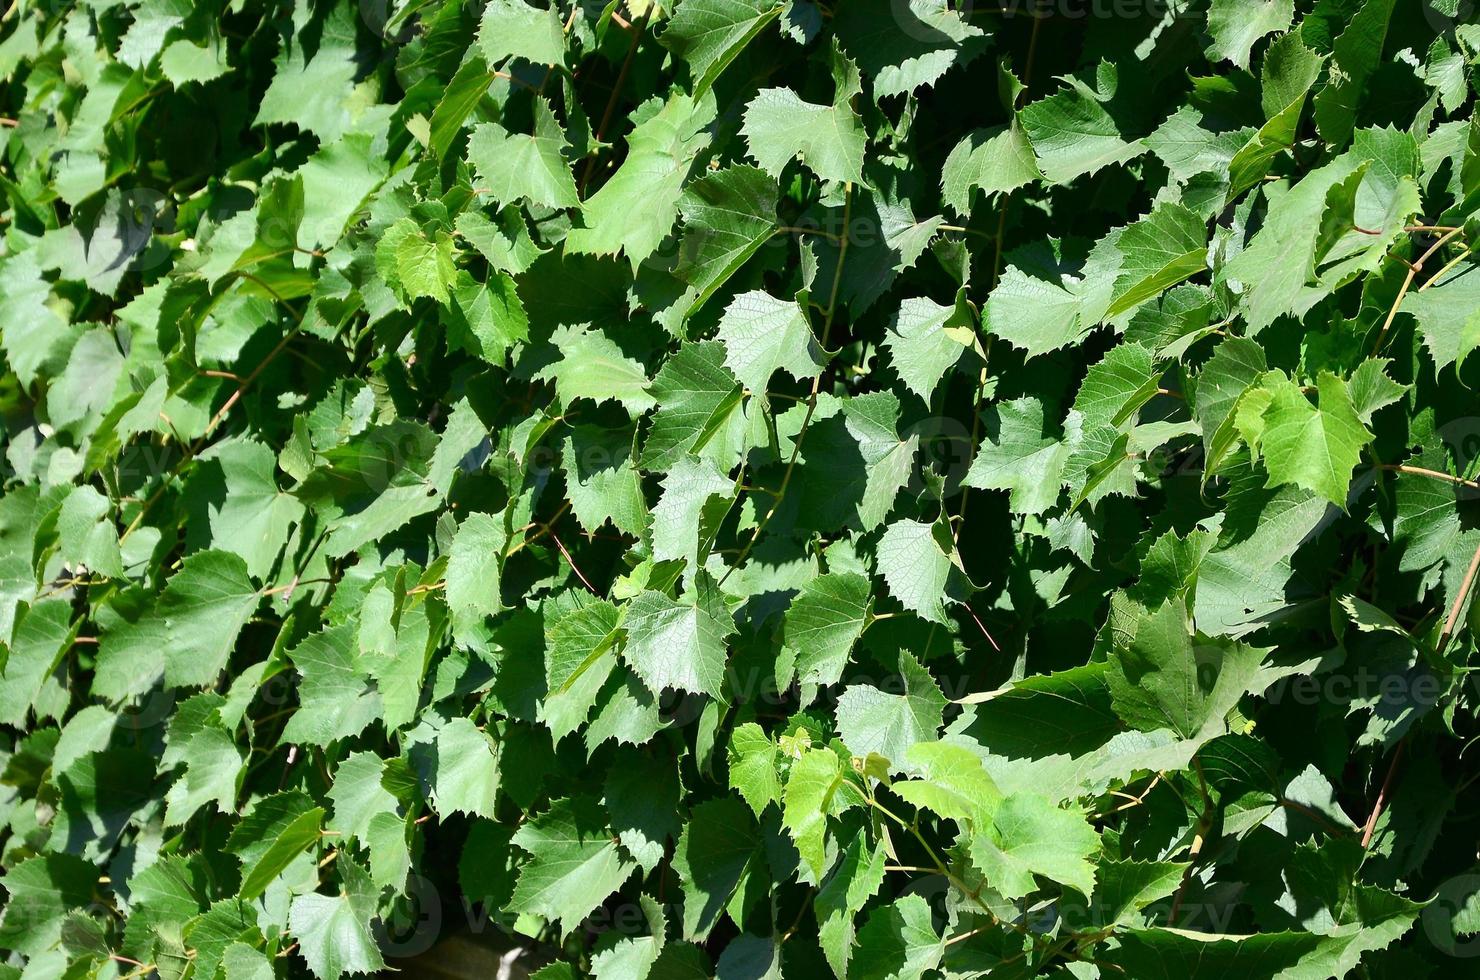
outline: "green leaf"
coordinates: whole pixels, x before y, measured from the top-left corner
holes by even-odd
[[[501,609],[500,586],[504,550],[507,544],[507,535],[501,516],[471,512],[460,523],[453,538],[446,573],[446,598],[455,634],[471,635],[487,616],[497,613]]]
[[[691,286],[692,299],[686,313],[696,311],[764,246],[771,241],[777,230],[776,207],[779,189],[773,179],[758,169],[747,166],[731,166],[689,183],[678,203],[683,220],[683,233],[674,273]]]
[[[855,837],[844,853],[836,868],[818,891],[815,903],[819,942],[830,966],[838,977],[847,977],[855,939],[855,918],[869,899],[875,895],[883,884],[886,856],[883,848],[870,848],[861,837]]]
[[[628,878],[636,865],[624,856],[611,837],[597,803],[587,796],[555,801],[549,810],[519,828],[512,842],[531,856],[521,869],[510,907],[515,910],[541,915],[558,922],[563,931],[569,932]]]
[[[1261,651],[1228,641],[1194,643],[1182,602],[1174,599],[1141,620],[1130,643],[1111,657],[1107,676],[1116,714],[1129,725],[1148,731],[1166,727],[1188,739],[1204,734],[1209,725],[1221,727],[1223,718],[1250,686],[1261,659]]]
[[[402,218],[389,228],[376,247],[376,267],[407,304],[418,298],[427,297],[445,305],[450,299],[449,289],[456,277],[453,241],[445,232],[438,231],[431,239],[411,218]]]
[[[1368,80],[1380,62],[1395,0],[1366,0],[1351,18],[1350,22],[1334,45],[1327,85],[1315,97],[1315,120],[1322,139],[1333,148],[1343,147],[1351,137],[1359,104],[1366,89]]]
[[[971,23],[961,11],[937,0],[910,0],[906,3],[894,3],[889,0],[861,0],[839,10],[833,24],[841,43],[872,81],[875,98],[907,94],[938,81],[950,68],[967,63],[988,45],[982,29]]]
[[[624,533],[640,536],[649,523],[649,510],[643,493],[641,480],[632,459],[634,432],[632,428],[609,429],[586,425],[574,425],[570,430],[562,449],[562,461],[566,475],[566,490],[574,514],[588,532],[596,533],[607,521]]]
[[[854,646],[870,622],[872,605],[867,576],[854,572],[839,572],[821,575],[806,582],[793,600],[785,615],[785,640],[788,647],[796,652],[795,674],[801,683],[829,687],[839,681],[850,659]]]
[[[616,400],[634,414],[638,414],[655,404],[647,390],[648,378],[641,364],[631,358],[603,331],[576,326],[558,328],[551,339],[561,358],[543,369],[540,376],[553,378],[562,402],[568,404],[579,398],[588,398],[599,403],[609,399]]]
[[[728,638],[734,631],[733,618],[709,573],[701,571],[692,580],[689,591],[678,601],[652,590],[642,592],[628,605],[625,621],[628,637],[624,658],[655,696],[670,688],[723,699]]]
[[[238,893],[243,900],[251,900],[260,895],[278,874],[287,869],[296,857],[320,838],[323,808],[311,805],[311,799],[304,793],[288,792],[273,795],[258,801],[232,832],[226,848],[236,853],[242,864],[242,882]]]
[[[216,444],[199,456],[200,462],[216,464],[197,469],[190,483],[205,504],[205,522],[208,526],[211,546],[240,556],[246,564],[248,574],[254,578],[267,579],[294,527],[301,522],[306,510],[299,500],[278,488],[276,456],[268,446],[254,440],[232,441]]]
[[[480,54],[471,54],[456,71],[431,116],[429,128],[429,145],[439,159],[445,156],[461,131],[465,121],[489,90],[490,85],[496,77]]]
[[[900,653],[900,670],[904,684],[903,694],[891,694],[868,685],[850,685],[839,698],[837,706],[837,725],[843,741],[855,756],[862,758],[876,753],[891,761],[896,769],[904,768],[910,749],[919,742],[934,742],[941,726],[947,701],[929,672],[907,653]]]
[[[1480,278],[1472,265],[1462,264],[1446,274],[1430,287],[1406,293],[1400,309],[1413,315],[1417,322],[1419,332],[1436,368],[1441,370],[1453,364],[1457,370],[1480,343],[1480,321],[1474,313],[1480,300]]]
[[[241,629],[260,603],[260,596],[249,579],[245,562],[237,555],[219,551],[202,551],[185,559],[180,571],[169,579],[159,601],[157,613],[164,621],[168,644],[165,653],[165,678],[172,686],[205,686],[213,683],[227,664]]]
[[[803,523],[825,529],[850,523],[869,531],[881,524],[893,510],[897,497],[909,479],[920,442],[918,432],[901,439],[896,431],[901,409],[897,396],[886,391],[857,396],[841,403],[833,399],[819,406],[799,457],[806,464],[799,473],[800,507]]]
[[[234,898],[225,898],[217,901],[203,914],[190,921],[181,933],[183,941],[193,953],[195,968],[214,975],[232,947],[238,945],[258,945],[264,941],[245,904]],[[364,954],[367,962],[379,961],[372,945]],[[311,966],[317,961],[318,936],[309,944],[315,948],[316,959],[309,960]],[[325,958],[326,964],[333,961],[333,954]],[[355,939],[363,942],[363,935],[356,935]],[[347,966],[352,959],[341,960]],[[289,909],[289,922],[291,928],[292,916]],[[350,871],[341,873],[347,875],[354,873]],[[306,947],[304,957],[309,955]]]
[[[1112,319],[1203,270],[1206,266],[1207,244],[1203,221],[1192,211],[1177,204],[1162,204],[1144,219],[1126,228],[1119,237],[1116,246],[1122,256],[1120,272],[1116,279],[1111,303],[1103,316]]]
[[[1208,12],[1208,32],[1212,39],[1209,54],[1229,61],[1241,68],[1249,68],[1251,48],[1267,34],[1286,31],[1294,20],[1294,0],[1213,0]]]
[[[703,518],[710,501],[715,497],[722,497],[727,502],[735,493],[735,484],[709,461],[683,457],[676,462],[664,477],[662,495],[652,510],[651,533],[653,559],[658,561],[685,560],[690,568],[701,568],[708,550]]]
[[[945,951],[945,941],[935,930],[929,906],[922,895],[909,895],[873,910],[858,935],[858,945],[849,977],[861,980],[920,980],[938,966]]]
[[[1256,184],[1265,176],[1280,153],[1292,150],[1309,91],[1318,78],[1323,61],[1320,55],[1306,47],[1299,32],[1291,32],[1278,37],[1267,49],[1261,65],[1261,100],[1267,121],[1236,152],[1229,164],[1230,196],[1240,194]]]
[[[184,762],[184,772],[171,786],[166,796],[165,825],[181,826],[208,803],[214,803],[221,814],[235,811],[245,769],[245,754],[222,724],[218,713],[213,714],[193,730],[179,731],[182,716],[178,713],[172,721],[169,750],[179,754],[172,762]]]
[[[422,727],[412,732],[408,741],[409,758],[434,809],[444,818],[456,812],[492,818],[500,780],[499,746],[469,718],[454,718],[437,728]]]
[[[1194,613],[1199,629],[1210,635],[1243,635],[1264,617],[1274,615],[1286,605],[1286,587],[1292,575],[1290,559],[1309,532],[1316,528],[1331,506],[1320,496],[1296,487],[1286,487],[1270,495],[1244,490],[1252,498],[1236,512],[1239,519],[1233,523],[1199,565]],[[1261,486],[1265,482],[1260,474],[1252,474],[1251,481]]]
[[[1041,177],[1033,150],[1022,127],[1015,120],[1011,125],[975,131],[958,143],[948,156],[942,168],[941,185],[941,199],[959,215],[970,215],[976,190],[984,191],[989,201],[997,195],[1005,195]]]
[[[396,813],[397,799],[382,784],[385,761],[372,752],[361,751],[350,754],[339,765],[334,774],[334,781],[327,794],[334,807],[328,823],[329,828],[347,837],[361,839],[366,838],[370,820],[378,813]]]
[[[29,386],[36,378],[38,373],[58,351],[64,349],[69,334],[76,334],[76,329],[48,305],[51,290],[33,253],[24,251],[7,257],[0,267],[0,322],[0,337],[8,362],[22,384]]]
[[[380,694],[370,681],[368,668],[355,641],[354,629],[344,625],[311,635],[294,647],[289,656],[300,676],[299,706],[283,730],[282,739],[293,743],[322,746],[356,735],[382,716],[384,708]]]
[[[388,166],[372,149],[373,140],[369,134],[351,133],[330,144],[320,147],[300,170],[303,181],[303,215],[298,237],[300,246],[311,249],[333,246],[343,238],[347,225],[388,175]]]
[[[603,687],[616,665],[615,647],[619,638],[620,613],[614,605],[603,600],[580,600],[575,608],[547,621],[545,672],[547,692],[542,707],[542,718],[556,741],[584,725]]]
[[[1081,296],[1057,279],[1034,275],[1009,264],[988,299],[984,324],[988,332],[1027,352],[1030,357],[1054,351],[1078,340],[1086,325],[1081,324]]]
[[[1304,313],[1325,292],[1306,285],[1314,276],[1314,245],[1328,191],[1361,165],[1352,155],[1345,155],[1305,176],[1302,180],[1273,199],[1264,223],[1245,249],[1233,257],[1226,266],[1226,276],[1243,284],[1245,290],[1242,305],[1252,335],[1286,313]]]
[[[826,844],[828,817],[863,801],[861,793],[851,780],[839,755],[829,747],[809,749],[792,763],[785,786],[782,822],[789,833],[814,880],[820,879],[829,866]]]
[[[62,914],[68,910],[84,906],[92,901],[98,874],[95,868],[79,857],[62,853],[32,855],[11,865],[0,883],[4,885],[9,900],[0,916],[0,939],[7,948],[28,956],[36,956],[59,941],[62,928]]]
[[[1240,396],[1263,376],[1267,367],[1265,351],[1256,342],[1243,338],[1228,338],[1219,344],[1197,375],[1197,395],[1193,413],[1202,430],[1209,474],[1215,473],[1227,447],[1220,447],[1219,432],[1229,423]]]
[[[712,931],[736,892],[750,875],[759,873],[764,857],[760,833],[745,803],[733,796],[704,801],[693,808],[674,856],[674,867],[680,878],[684,900],[683,936],[700,941]]]
[[[1188,863],[1125,860],[1114,860],[1102,857],[1097,868],[1092,921],[1097,925],[1141,925],[1141,913],[1147,907],[1173,896],[1190,867]]]
[[[1099,91],[1076,79],[1069,79],[1063,91],[1032,103],[1019,111],[1018,118],[1037,157],[1038,167],[1046,179],[1057,184],[1064,184],[1113,164],[1126,162],[1143,151],[1140,140],[1127,140],[1104,103],[1114,94],[1115,68],[1102,64]],[[1108,93],[1103,87],[1107,76],[1110,81]]]
[[[683,794],[678,771],[672,759],[633,752],[619,756],[623,763],[608,774],[604,802],[622,845],[647,872],[656,868],[665,860],[668,839],[677,839],[682,827],[678,804]]]
[[[270,84],[259,103],[254,124],[285,123],[316,134],[322,141],[330,142],[360,127],[373,128],[378,121],[375,113],[357,99],[354,82],[357,72],[355,60],[358,20],[350,8],[334,8],[320,24],[315,43],[304,43],[308,39],[290,36],[282,45]]]
[[[1318,404],[1313,406],[1303,391],[1292,382],[1276,382],[1273,387],[1273,396],[1262,414],[1263,432],[1260,446],[1269,474],[1271,486],[1292,483],[1312,490],[1344,509],[1353,471],[1360,460],[1363,447],[1374,437],[1358,418],[1346,382],[1326,371],[1317,378]]]
[[[914,745],[907,754],[907,760],[919,773],[921,778],[894,783],[893,790],[910,804],[964,824],[985,823],[1002,798],[1002,794],[984,768],[981,757],[964,745],[947,742],[921,742]]]
[[[857,68],[845,55],[834,52],[833,71],[835,92],[833,104],[824,106],[804,101],[790,88],[763,88],[746,107],[742,129],[751,156],[764,171],[779,179],[786,165],[799,155],[811,171],[824,180],[859,183],[863,180],[862,169],[867,137],[850,103],[860,86]]]
[[[695,96],[702,95],[737,56],[781,11],[782,7],[767,0],[683,0],[659,41],[677,56],[689,63]]]
[[[956,600],[955,585],[959,571],[956,567],[954,549],[942,543],[940,527],[904,518],[888,526],[878,544],[878,569],[891,594],[907,608],[926,620],[940,624],[948,623],[945,600]]]
[[[928,405],[945,374],[958,362],[963,352],[976,344],[973,319],[963,297],[954,307],[941,306],[925,298],[908,299],[901,306],[883,345],[891,351],[892,364],[907,388],[916,394]]]
[[[468,159],[477,172],[480,190],[485,190],[498,205],[523,201],[552,208],[572,208],[581,206],[576,184],[564,155],[568,147],[565,135],[545,99],[535,99],[535,131],[533,135],[510,133],[496,123],[482,123],[473,130],[468,143]]]
[[[730,737],[728,774],[730,787],[738,791],[759,818],[769,804],[782,800],[782,787],[779,771],[780,756],[776,745],[760,726],[754,723],[746,723],[736,727]]]
[[[1052,507],[1059,499],[1069,447],[1063,438],[1054,436],[1046,423],[1042,404],[1030,397],[988,406],[984,414],[983,440],[962,482],[964,486],[1010,491],[1009,506],[1015,513],[1040,514]]]
[[[1052,673],[1025,677],[1000,690],[981,696],[981,703],[975,706],[974,717],[964,730],[992,752],[1011,757],[1030,757],[1060,752],[1081,756],[1107,741],[1121,726],[1113,711],[1103,663],[1092,663]],[[1038,725],[1054,733],[1052,744],[1044,745],[1034,730]]]
[[[70,699],[67,687],[64,660],[76,631],[68,604],[61,602],[46,602],[30,607],[18,619],[0,677],[0,722],[22,728],[31,714],[38,722],[62,718]]]
[[[804,304],[778,299],[760,290],[737,295],[729,304],[720,320],[718,338],[724,345],[726,366],[752,394],[765,392],[775,371],[783,370],[799,381],[807,381],[820,373],[823,357],[814,337]]]
[[[643,446],[640,462],[644,469],[663,471],[669,469],[685,455],[698,454],[714,461],[728,471],[744,441],[741,407],[742,387],[723,363],[724,349],[719,342],[711,342],[687,344],[664,363],[648,390],[659,405]]]
[[[654,253],[669,233],[676,219],[686,177],[696,158],[709,145],[706,132],[716,113],[713,98],[687,96],[678,92],[661,104],[651,99],[634,113],[635,125],[627,139],[628,155],[614,175],[582,204],[582,226],[571,230],[566,240],[567,251],[603,255],[625,254],[634,268]]]
[[[492,0],[484,8],[478,31],[478,44],[488,65],[498,65],[511,56],[524,59],[535,64],[563,65],[565,58],[565,38],[556,7],[537,7],[520,0]]]
[[[977,832],[970,842],[971,859],[981,868],[994,889],[1008,899],[1021,898],[1037,890],[1035,875],[1073,888],[1086,896],[1093,894],[1096,870],[1092,858],[1100,851],[1100,839],[1081,813],[1057,807],[1045,797],[1032,792],[1017,792],[1004,798],[993,814],[989,826]]]
[[[293,897],[287,923],[299,946],[299,952],[313,974],[321,980],[332,980],[346,974],[364,974],[381,970],[385,965],[371,930],[371,923],[375,916],[378,894],[366,873],[347,855],[341,855],[335,865],[343,881],[343,889],[337,897],[311,893]]]

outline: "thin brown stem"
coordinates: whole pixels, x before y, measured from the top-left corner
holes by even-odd
[[[738,568],[742,565],[770,521],[780,508],[790,484],[805,436],[815,413],[820,391],[822,371],[813,378],[802,424],[794,440],[791,455],[771,507],[760,521],[736,560],[720,579],[720,585]],[[843,215],[844,234],[841,241],[827,308],[825,314],[820,346],[826,351],[836,311],[841,283],[850,240],[847,230],[850,226],[853,184],[846,182]]]
[[[506,80],[516,85],[537,93],[541,90],[532,84],[503,71],[492,71],[492,76]]]
[[[843,236],[822,229],[793,226],[779,226],[773,229],[772,235],[785,234],[811,235],[825,238],[836,243],[840,242]]]
[[[1441,655],[1453,635],[1462,609],[1471,590],[1480,566],[1480,547],[1478,547],[1472,557],[1457,593],[1446,618],[1436,649]]]
[[[1480,491],[1480,483],[1467,479],[1432,469],[1404,464],[1376,463],[1377,469],[1423,476]]]
[[[1198,820],[1196,832],[1189,850],[1189,861],[1172,901],[1167,920],[1167,927],[1174,926],[1188,886],[1212,825],[1213,809],[1201,765],[1194,761],[1203,808]]]
[[[1399,741],[1373,807],[1364,825],[1361,843],[1363,850],[1367,848],[1374,833],[1377,822],[1385,804],[1398,768],[1406,747],[1406,739]]]
[[[280,355],[303,328],[303,315],[296,310],[268,284],[249,273],[238,271],[240,277],[256,283],[267,292],[295,318],[295,324],[269,353],[263,357],[211,419],[200,437],[186,449],[185,453],[164,477],[159,487],[145,500],[137,514],[120,536],[120,543],[127,539],[141,524],[144,518],[184,467],[200,452],[206,441],[239,401],[245,392],[270,364]]]
[[[563,502],[554,515],[540,525],[532,523],[519,530],[522,532],[537,527],[536,533],[522,539],[507,551],[504,556],[506,559],[546,534],[552,533],[552,527],[570,508],[571,504],[568,500]]]
[[[1477,548],[1472,557],[1446,617],[1435,651],[1442,655],[1454,633],[1463,608],[1474,584],[1477,572],[1480,568],[1480,547]],[[1398,743],[1376,800],[1364,825],[1361,846],[1365,852],[1375,831],[1376,825],[1386,803],[1407,743],[1407,735]]]
[[[599,597],[600,593],[578,567],[570,553],[560,540],[558,536],[552,531],[550,535],[557,547],[579,579],[586,587],[590,591]]]
[[[1419,287],[1419,292],[1425,291],[1472,253],[1469,246],[1465,246],[1459,253]]]
[[[632,39],[598,126],[596,134],[597,145],[603,142],[622,91],[628,76],[640,42],[645,33],[653,5],[649,5],[632,33]],[[580,193],[583,198],[596,163],[597,150],[588,159],[580,181]]]
[[[972,235],[976,236],[989,241],[996,240],[997,235],[964,226],[943,224],[936,227],[940,231]]]
[[[1422,270],[1427,260],[1451,239],[1462,232],[1462,228],[1454,228],[1443,233],[1440,238],[1423,253],[1418,260],[1410,264],[1403,283],[1385,319],[1371,352],[1373,357],[1381,350],[1392,323],[1416,277]]]

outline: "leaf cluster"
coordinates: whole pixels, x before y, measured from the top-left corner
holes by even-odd
[[[1453,0],[1220,0],[1044,9],[924,0],[292,0],[14,2],[0,19],[0,598],[0,976],[201,980],[428,972],[447,933],[530,947],[539,980],[874,980],[1426,977],[1461,975],[1480,916],[1475,844],[1477,567],[1480,125],[1474,110],[1480,22]]]

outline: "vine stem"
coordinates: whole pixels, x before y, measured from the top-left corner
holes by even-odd
[[[1203,803],[1203,812],[1199,817],[1196,834],[1190,848],[1188,865],[1184,872],[1168,912],[1167,927],[1173,926],[1183,903],[1186,889],[1190,881],[1208,834],[1211,830],[1213,809],[1201,765],[1194,759],[1194,766],[1198,779],[1199,790]]]
[[[1477,572],[1480,567],[1480,547],[1477,548],[1468,566],[1460,587],[1443,626],[1437,647],[1437,652],[1442,654],[1452,636],[1463,605],[1473,585]]]
[[[295,309],[269,285],[257,277],[245,272],[238,272],[239,276],[256,283],[272,295],[295,319],[295,324],[269,353],[263,357],[249,374],[241,380],[236,389],[210,420],[202,434],[188,447],[182,457],[163,478],[159,487],[146,499],[133,519],[119,537],[120,545],[139,527],[151,508],[161,497],[181,471],[201,450],[207,440],[240,400],[246,391],[272,362],[282,353],[304,327],[303,315]]]
[[[652,4],[646,9],[632,34],[632,39],[600,121],[596,134],[596,141],[598,145],[589,156],[580,181],[580,192],[583,197],[595,166],[600,144],[604,139],[618,100],[623,89],[640,42],[644,35],[652,10]]]
[[[1404,464],[1378,463],[1376,469],[1423,476],[1480,491],[1480,483],[1467,479],[1432,469]]]
[[[996,923],[1001,921],[987,904],[959,878],[952,874],[933,848],[925,839],[915,824],[908,823],[881,804],[870,794],[867,798],[870,805],[896,823],[900,828],[908,831],[919,842],[934,865],[933,869],[913,866],[892,866],[894,870],[918,873],[938,873],[971,900]]]
[[[1447,263],[1437,272],[1420,286],[1418,291],[1422,292],[1428,289],[1438,280],[1472,253],[1469,246],[1465,246],[1454,258]]]
[[[601,594],[583,573],[568,550],[552,530],[551,538],[574,572],[587,589],[600,598]]]
[[[1463,228],[1454,228],[1447,231],[1424,252],[1416,262],[1410,263],[1403,283],[1388,313],[1372,349],[1372,357],[1381,350],[1391,325],[1416,277],[1423,269],[1426,261],[1431,257],[1444,245],[1462,232]]]
[[[1361,847],[1365,851],[1368,846],[1375,831],[1377,820],[1382,812],[1406,746],[1406,738],[1398,743],[1376,800],[1364,826],[1361,841]]]
[[[1477,572],[1480,568],[1480,547],[1476,548],[1459,588],[1446,617],[1436,648],[1437,653],[1442,654],[1453,635],[1461,612],[1473,586]],[[1393,782],[1404,754],[1408,736],[1404,735],[1397,745],[1377,797],[1364,825],[1361,842],[1362,850],[1366,850],[1375,832],[1376,825],[1388,799]]]
[[[543,523],[532,522],[515,533],[521,533],[532,528],[538,528],[535,534],[522,539],[504,553],[504,559],[506,559],[537,540],[546,533],[552,533],[552,526],[570,509],[571,503],[567,500],[557,509],[556,513]]]
[[[993,336],[989,334],[983,346],[983,358],[973,400],[969,463],[975,461],[981,434],[981,416],[989,374],[990,356]],[[1012,196],[1010,191],[1002,195],[995,235],[982,235],[994,240],[991,288],[995,289],[999,282],[1004,251],[1007,219]],[[1034,17],[1031,28],[1028,49],[1025,57],[1023,87],[1024,93],[1031,85],[1041,26],[1044,18]],[[971,495],[969,490],[963,487],[957,522],[952,524],[952,540],[957,543]],[[977,623],[999,654],[1000,647],[978,618]]]
[[[759,523],[735,561],[719,580],[720,586],[737,568],[741,567],[769,523],[782,505],[791,481],[804,439],[815,413],[819,396],[823,372],[819,371],[813,379],[802,424],[794,440],[791,454],[780,485],[774,496],[773,503]],[[836,313],[841,281],[851,237],[849,233],[851,214],[853,185],[851,181],[844,185],[843,231],[820,342],[825,353]]]

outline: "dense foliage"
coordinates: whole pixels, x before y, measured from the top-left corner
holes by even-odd
[[[332,977],[375,971],[454,933],[514,937],[545,979],[1285,978],[1470,976],[1480,923],[1475,654],[1480,339],[1480,124],[1472,116],[1480,31],[1458,0],[1231,0],[954,6],[939,0],[542,0],[12,1],[0,21],[0,334],[6,475],[0,507],[0,937],[2,977]]]

